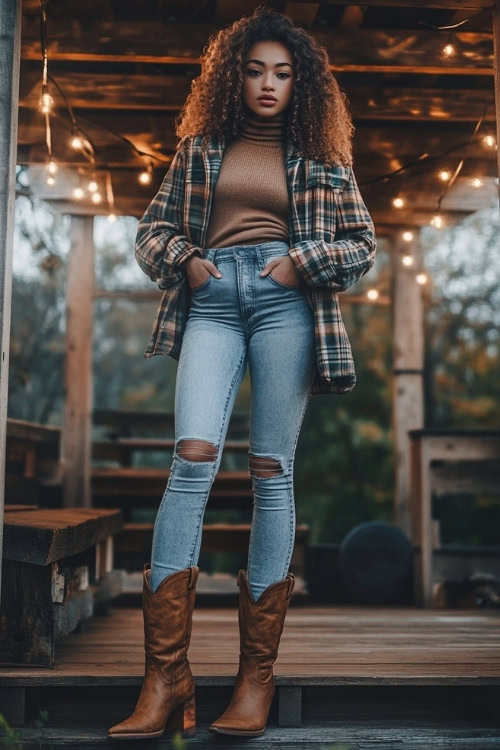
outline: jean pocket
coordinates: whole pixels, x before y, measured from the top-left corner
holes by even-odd
[[[202,290],[206,288],[210,282],[211,279],[213,279],[213,275],[210,273],[208,278],[200,285],[194,288],[190,288],[191,293],[195,293]]]
[[[268,272],[264,278],[270,280],[274,285],[283,289],[294,290],[301,290],[302,286],[300,283],[296,285],[289,285],[282,282],[276,279],[272,274],[272,272]],[[287,253],[266,258],[264,262],[261,263],[260,271],[262,271],[264,268],[270,261],[280,257],[284,257]]]

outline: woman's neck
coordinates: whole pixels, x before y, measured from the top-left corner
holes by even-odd
[[[247,107],[245,110],[245,117],[240,135],[243,140],[255,142],[279,142],[283,140],[285,127],[285,115],[284,110],[270,117],[261,117]]]

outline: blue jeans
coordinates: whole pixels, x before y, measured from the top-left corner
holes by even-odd
[[[295,542],[295,509],[293,487],[293,469],[296,444],[309,398],[316,367],[314,318],[301,281],[299,286],[284,285],[269,274],[263,277],[258,274],[271,259],[287,254],[288,245],[280,240],[258,244],[206,249],[204,257],[213,262],[222,274],[221,278],[211,276],[191,293],[191,304],[183,336],[177,371],[175,397],[175,445],[169,478],[155,521],[151,558],[151,584],[154,591],[167,575],[198,563],[204,513],[211,487],[218,470],[233,405],[248,364],[251,378],[250,455],[261,462],[262,470],[249,469],[254,496],[253,513],[248,555],[247,573],[254,601],[270,584],[286,578]],[[213,454],[201,452],[196,460],[187,460],[178,449],[180,441],[192,439],[207,441],[213,446]],[[270,458],[275,468],[264,468]]]

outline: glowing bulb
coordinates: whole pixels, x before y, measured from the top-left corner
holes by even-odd
[[[375,289],[371,289],[367,291],[367,297],[370,299],[374,300],[378,298],[379,294],[379,292]]]
[[[55,181],[54,177],[48,175],[46,183],[51,186],[55,184],[56,181]]]
[[[442,228],[442,227],[444,223],[442,218],[440,215],[436,215],[432,218],[431,223],[431,225],[437,228]]]
[[[472,181],[472,186],[476,188],[478,188],[482,186],[482,180],[479,178],[473,178]]]
[[[96,204],[101,202],[101,195],[98,193],[100,192],[93,192],[91,200]]]
[[[483,139],[484,144],[488,147],[491,148],[495,146],[495,140],[493,136],[491,135],[485,135]]]
[[[39,104],[40,108],[43,113],[50,113],[53,107],[54,101],[51,95],[48,90],[44,90],[39,100]]]
[[[404,241],[409,242],[411,242],[413,239],[413,233],[410,231],[405,231],[402,236]]]
[[[403,265],[407,266],[411,266],[413,264],[414,260],[412,256],[410,255],[405,255],[402,257],[402,261]]]
[[[71,140],[71,144],[72,148],[76,149],[80,149],[83,147],[83,143],[82,139],[78,136],[74,136]]]
[[[139,178],[138,178],[140,183],[145,185],[151,183],[151,175],[149,171],[144,171],[140,173]]]
[[[447,170],[441,170],[439,173],[439,178],[443,181],[447,181],[449,180],[451,175],[449,171]]]
[[[98,186],[95,180],[93,180],[89,182],[87,187],[88,187],[89,192],[93,192],[97,191],[98,187]]]
[[[454,55],[455,53],[455,47],[451,44],[447,44],[443,49],[443,53],[445,57],[450,57]]]
[[[78,187],[73,190],[73,197],[78,200],[82,199],[84,196],[84,192],[82,188]]]
[[[111,224],[112,223],[116,222],[117,218],[115,214],[114,213],[110,213],[108,216],[108,220]]]
[[[418,283],[422,285],[426,283],[427,283],[428,279],[427,275],[424,273],[420,273],[416,275],[415,279],[417,282]]]
[[[49,173],[53,175],[57,172],[58,167],[54,160],[50,160],[47,165],[46,167]]]
[[[405,205],[405,201],[401,197],[397,197],[393,199],[392,203],[395,208],[401,208]]]

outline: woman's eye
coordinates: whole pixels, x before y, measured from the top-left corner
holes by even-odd
[[[278,77],[281,77],[281,80],[284,80],[290,77],[289,74],[283,72],[278,74]],[[261,71],[254,69],[250,69],[246,71],[250,75],[254,73],[260,74]],[[254,77],[256,76],[251,76]],[[283,77],[284,75],[284,79]]]

